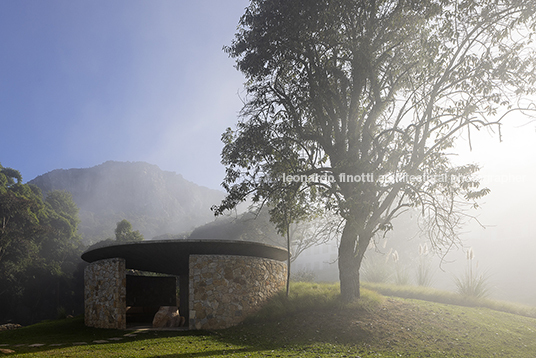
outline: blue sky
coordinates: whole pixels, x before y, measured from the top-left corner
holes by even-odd
[[[183,0],[113,1],[22,0],[0,2],[0,164],[20,170],[25,182],[54,169],[90,167],[109,160],[128,161],[145,161],[158,165],[161,169],[180,173],[187,179],[212,188],[219,188],[225,170],[220,163],[221,142],[220,137],[226,127],[235,125],[240,108],[243,77],[233,66],[235,62],[222,51],[222,46],[230,44],[240,17],[249,2],[245,0],[222,1],[212,0],[187,1]],[[504,167],[520,160],[534,163],[532,156],[526,157],[534,148],[535,126],[531,124],[508,131],[502,144],[487,135],[481,135],[482,140],[470,154],[463,147],[464,160],[480,162],[485,169],[505,171]],[[513,126],[519,126],[527,121],[517,120]]]
[[[224,169],[220,162],[221,143],[220,137],[226,127],[235,125],[241,105],[243,77],[234,67],[234,62],[222,50],[233,38],[239,18],[248,4],[246,0],[221,1],[211,0],[187,1],[180,0],[126,1],[104,1],[23,0],[0,2],[0,164],[20,170],[25,181],[52,170],[95,166],[108,160],[127,161],[145,161],[158,165],[161,169],[182,174],[186,179],[217,190],[224,176]],[[503,143],[486,133],[473,133],[474,144],[472,153],[467,150],[467,143],[460,142],[460,163],[475,162],[483,166],[482,175],[517,173],[526,177],[523,183],[488,183],[492,190],[489,201],[500,201],[500,208],[514,199],[534,201],[536,124],[521,118],[513,119],[504,131]]]
[[[240,108],[243,78],[221,48],[231,42],[239,19],[248,3],[244,0],[223,1],[219,0],[127,0],[102,1],[68,0],[0,0],[0,164],[21,171],[25,182],[54,169],[82,168],[94,166],[109,160],[124,161],[144,161],[158,165],[161,169],[182,174],[186,179],[217,190],[224,176],[224,167],[220,164],[221,136],[226,127],[235,125]],[[486,133],[473,133],[473,151],[469,153],[467,143],[461,140],[458,163],[476,162],[483,167],[481,174],[499,179],[483,182],[493,191],[482,202],[482,208],[473,213],[487,229],[474,224],[465,230],[466,246],[475,246],[484,267],[493,265],[505,247],[532,254],[523,268],[532,267],[536,242],[533,231],[536,196],[536,123],[518,117],[510,120],[504,129],[503,143]]]
[[[147,161],[163,169],[180,173],[187,179],[212,188],[218,188],[224,174],[220,161],[221,143],[219,138],[226,127],[234,125],[241,107],[240,94],[244,77],[233,67],[234,62],[221,49],[232,40],[238,21],[248,1],[195,1],[48,1],[4,1],[0,3],[0,162],[3,166],[18,169],[26,181],[54,169],[90,167],[108,160],[129,161]]]

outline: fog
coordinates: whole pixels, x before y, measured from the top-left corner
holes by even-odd
[[[471,134],[471,147],[466,134],[462,134],[451,153],[451,160],[458,165],[474,163],[482,167],[477,175],[480,179],[481,187],[487,187],[492,191],[478,202],[480,207],[466,211],[468,222],[459,230],[459,243],[449,249],[445,248],[441,251],[433,251],[430,242],[418,224],[418,213],[407,212],[393,222],[393,230],[388,233],[385,239],[376,239],[376,245],[369,248],[362,269],[362,279],[377,279],[382,275],[390,275],[383,278],[395,282],[394,272],[396,267],[403,272],[410,284],[416,284],[416,272],[420,263],[419,246],[426,244],[429,250],[426,260],[432,273],[431,287],[457,292],[455,280],[462,277],[471,263],[476,274],[485,276],[489,297],[536,306],[536,279],[534,261],[536,250],[536,238],[531,224],[536,216],[536,193],[533,186],[536,175],[536,160],[533,155],[536,151],[536,123],[525,117],[518,115],[506,119],[501,129],[502,136],[487,130]],[[305,274],[309,269],[317,280],[337,280],[336,247],[310,248],[296,260],[293,267],[294,273]],[[466,254],[471,249],[474,255],[473,261],[467,261]],[[393,261],[393,254],[396,250],[399,261],[396,265]]]
[[[2,165],[20,170],[25,180],[58,168],[90,167],[108,160],[142,160],[159,165],[161,169],[181,173],[187,180],[216,189],[224,176],[224,168],[219,164],[221,147],[220,136],[227,126],[234,124],[242,102],[239,94],[243,78],[233,67],[233,62],[220,48],[231,41],[239,18],[248,2],[223,3],[212,1],[210,5],[193,3],[151,3],[137,2],[125,14],[122,6],[91,7],[84,3],[70,4],[61,11],[43,5],[43,14],[14,2],[4,9],[2,25],[10,40],[4,47],[7,54],[3,67],[11,69],[3,78],[6,91],[2,115],[10,119],[10,133],[0,145],[4,155]],[[501,135],[484,130],[471,132],[471,150],[465,133],[452,151],[454,161],[460,164],[473,163],[481,165],[482,185],[491,189],[491,193],[482,199],[480,208],[471,212],[477,220],[471,220],[460,233],[462,244],[440,260],[436,255],[434,286],[454,290],[453,277],[463,271],[467,264],[464,252],[473,247],[478,268],[489,275],[490,295],[495,298],[512,300],[536,305],[536,281],[533,257],[536,251],[532,222],[536,212],[533,205],[536,195],[533,185],[536,174],[536,122],[517,114],[504,119]],[[407,252],[417,255],[416,248],[426,240],[416,232],[412,233],[414,222],[408,220],[397,225],[385,248],[395,241],[407,242]]]
[[[473,216],[460,231],[461,246],[453,247],[442,259],[438,253],[433,260],[434,275],[433,286],[454,291],[457,289],[453,278],[462,276],[468,264],[465,252],[472,247],[474,254],[473,265],[486,277],[490,298],[513,301],[536,306],[536,278],[535,271],[536,237],[532,225],[536,217],[534,181],[536,177],[536,123],[529,118],[518,114],[507,118],[501,128],[501,137],[497,130],[491,132],[485,129],[471,134],[471,147],[465,133],[461,136],[452,152],[452,161],[458,164],[476,163],[482,168],[477,175],[480,179],[481,187],[487,187],[492,191],[479,201],[479,208],[467,211],[467,214]],[[409,244],[416,256],[418,255],[416,244],[426,242],[426,238],[421,235],[412,223],[410,227]],[[396,226],[392,236],[397,236]]]
[[[481,165],[480,177],[482,186],[490,188],[491,192],[481,200],[481,207],[474,212],[478,222],[474,220],[467,225],[461,234],[465,247],[472,247],[480,269],[489,274],[490,292],[492,297],[517,301],[532,305],[536,305],[536,282],[534,260],[536,249],[535,235],[532,227],[536,212],[534,205],[536,201],[536,193],[534,189],[534,179],[536,175],[536,124],[527,117],[518,115],[507,118],[502,127],[502,143],[497,133],[472,133],[472,152],[468,148],[467,139],[460,141],[457,146],[458,162],[472,162]],[[466,261],[464,253],[454,252],[447,259],[458,262],[446,266],[453,267],[460,266],[462,261]]]

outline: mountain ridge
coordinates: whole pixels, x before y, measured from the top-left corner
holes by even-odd
[[[113,236],[116,222],[126,219],[148,239],[159,235],[189,231],[200,225],[212,221],[214,217],[209,207],[220,202],[224,196],[223,192],[201,186],[187,180],[177,173],[161,170],[158,166],[144,162],[128,162],[108,161],[89,168],[56,169],[35,178],[28,182],[39,187],[45,196],[50,190],[65,190],[71,193],[74,201],[80,209],[80,220],[79,231],[86,243],[93,243]]]

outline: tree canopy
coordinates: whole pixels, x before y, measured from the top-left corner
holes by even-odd
[[[302,220],[320,210],[332,211],[344,220],[339,250],[339,267],[342,297],[348,301],[359,297],[359,269],[367,247],[375,235],[392,228],[391,220],[407,208],[418,208],[434,248],[449,247],[457,242],[457,231],[467,215],[465,209],[477,205],[476,200],[490,192],[474,178],[479,166],[472,164],[457,166],[450,161],[449,151],[458,135],[485,128],[499,129],[503,117],[515,110],[531,110],[527,96],[534,93],[536,56],[531,46],[536,2],[515,0],[420,1],[396,0],[365,1],[355,0],[253,0],[241,18],[235,39],[225,50],[236,62],[236,67],[245,75],[247,96],[236,130],[229,128],[223,135],[222,162],[227,169],[223,185],[229,195],[214,209],[217,215],[250,197],[255,201],[267,203],[271,208],[272,218],[280,228],[290,221]]]
[[[0,167],[0,280],[13,280],[14,274],[29,264],[38,251],[38,245],[32,238],[48,230],[40,225],[39,220],[44,214],[44,206],[41,199],[39,190],[34,187],[22,184],[22,178],[19,172],[13,169]]]
[[[115,232],[116,241],[121,242],[133,242],[145,240],[143,236],[138,230],[132,232],[132,225],[128,220],[124,219],[122,221],[118,222],[116,227]]]
[[[23,306],[30,311],[30,317],[22,317],[22,321],[34,321],[40,318],[54,318],[59,305],[73,301],[74,284],[72,278],[80,260],[79,255],[81,250],[80,239],[77,233],[78,217],[78,209],[72,199],[71,194],[63,191],[52,191],[43,199],[40,189],[35,186],[22,183],[22,175],[16,170],[0,166],[0,319],[5,319],[7,314],[14,315]]]

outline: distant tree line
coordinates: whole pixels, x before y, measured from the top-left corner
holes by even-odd
[[[25,324],[77,312],[83,307],[83,264],[80,258],[82,247],[77,230],[78,220],[78,208],[74,203],[70,193],[62,191],[50,191],[45,198],[36,186],[22,183],[21,174],[16,170],[0,166],[0,323],[8,321]]]

